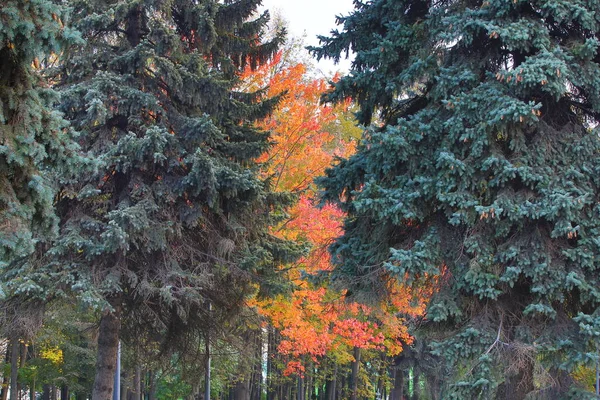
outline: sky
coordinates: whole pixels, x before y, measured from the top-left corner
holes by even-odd
[[[306,33],[305,41],[307,45],[319,45],[317,35],[328,36],[330,31],[337,28],[341,30],[341,27],[335,24],[335,15],[348,15],[353,9],[353,0],[263,0],[263,8],[269,9],[273,16],[277,10],[289,23],[289,34],[295,37],[300,37]],[[339,65],[334,65],[331,60],[322,60],[317,64],[317,68],[328,75],[336,71],[347,72],[350,66],[350,60],[341,60]]]

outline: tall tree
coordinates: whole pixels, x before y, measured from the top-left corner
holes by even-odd
[[[4,2],[0,10],[0,334],[8,336],[11,342],[11,400],[18,396],[17,368],[25,362],[19,341],[30,338],[33,331],[39,327],[42,310],[39,303],[27,303],[24,297],[39,289],[29,278],[30,265],[27,260],[36,246],[50,241],[56,233],[57,223],[53,203],[56,188],[55,181],[73,169],[79,160],[77,147],[71,139],[71,134],[67,123],[53,107],[57,100],[56,93],[48,87],[48,83],[40,73],[40,63],[57,58],[61,51],[78,40],[78,35],[63,24],[66,9],[48,0],[34,0],[26,2],[9,0]]]
[[[393,274],[412,286],[437,275],[438,288],[428,305],[426,321],[416,333],[432,340],[432,351],[444,360],[444,385],[436,390],[446,398],[524,398],[527,394],[551,397],[575,388],[568,374],[577,365],[594,363],[600,327],[600,299],[598,266],[600,222],[598,205],[600,160],[597,124],[600,116],[600,20],[597,1],[376,0],[356,3],[354,13],[339,20],[345,27],[313,50],[320,57],[339,58],[348,48],[356,54],[351,73],[337,83],[330,99],[355,98],[361,108],[357,116],[361,124],[370,125],[355,155],[330,170],[322,181],[325,199],[339,205],[348,214],[344,234],[331,249],[338,264],[334,274],[356,293],[378,291],[379,277]]]
[[[260,1],[127,0],[123,1],[73,1],[74,19],[86,41],[86,45],[72,50],[56,77],[63,96],[62,109],[81,133],[80,144],[98,157],[100,164],[96,174],[85,175],[59,199],[58,207],[64,220],[54,253],[62,256],[61,272],[84,301],[99,299],[103,308],[98,341],[98,356],[93,399],[110,400],[120,330],[138,322],[166,349],[198,336],[198,331],[214,328],[244,302],[254,275],[289,255],[287,243],[268,234],[272,210],[278,209],[287,196],[271,194],[268,182],[258,180],[256,159],[268,146],[268,134],[253,127],[252,122],[270,113],[278,98],[260,99],[259,94],[236,92],[239,74],[247,64],[254,68],[273,54],[281,38],[260,44],[260,35],[268,19],[268,12],[251,19]],[[207,313],[209,301],[213,311]]]
[[[5,273],[23,263],[22,258],[31,254],[36,243],[49,241],[56,232],[57,220],[54,212],[53,199],[56,188],[48,172],[66,172],[77,159],[77,148],[71,140],[68,124],[53,107],[58,98],[39,72],[40,62],[50,58],[56,58],[58,53],[78,39],[77,33],[62,24],[64,8],[47,0],[35,0],[26,2],[8,0],[0,10],[0,272]]]

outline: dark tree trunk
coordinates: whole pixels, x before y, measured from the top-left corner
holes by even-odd
[[[420,375],[418,372],[417,368],[413,367],[412,385],[413,387],[412,400],[419,400],[420,394],[420,390],[419,381]]]
[[[87,396],[86,395],[81,393],[77,393],[76,396],[76,400],[86,400],[87,398]]]
[[[105,312],[101,319],[100,323],[98,341],[96,372],[92,396],[92,400],[112,400],[114,382],[114,378],[116,367],[121,321],[120,322],[121,310],[120,298],[112,299],[111,304],[114,309],[113,312]]]
[[[390,393],[390,400],[402,400],[404,396],[404,372],[400,367],[395,367],[392,369],[394,376],[394,385]]]
[[[237,382],[234,388],[234,400],[250,400],[249,381],[247,378],[240,382]]]
[[[61,388],[61,394],[60,396],[61,400],[68,400],[69,398],[69,388],[67,385],[63,385]]]
[[[333,375],[331,379],[326,382],[325,396],[326,400],[334,400],[336,399],[336,395],[337,377],[338,365],[336,364],[335,363]]]
[[[8,398],[9,377],[3,375],[2,380],[2,386],[0,394],[0,399],[3,400],[7,400]],[[5,364],[9,364],[11,360],[11,347],[9,342],[6,347],[5,360]]]
[[[359,347],[354,347],[353,356],[354,354],[354,360],[352,364],[352,373],[350,383],[351,381],[350,392],[350,400],[357,400],[358,380],[358,376],[360,361],[361,352]]]
[[[275,396],[275,392],[273,387],[273,383],[274,366],[271,358],[275,355],[274,350],[274,336],[273,327],[269,325],[267,329],[268,332],[267,337],[267,371],[265,384],[266,386],[266,400],[274,400]]]
[[[19,353],[20,347],[18,338],[13,337],[10,342],[11,352],[11,363],[10,386],[10,400],[18,400],[18,381]]]
[[[45,384],[43,385],[42,400],[50,400],[51,396],[51,389],[49,384]]]
[[[135,371],[133,381],[132,400],[142,400],[141,379],[142,381],[142,371],[141,367],[138,362],[135,368]]]
[[[148,400],[156,400],[157,398],[156,374],[153,370],[149,372],[148,393]]]
[[[19,368],[24,368],[27,358],[28,351],[28,347],[27,345],[23,343],[19,343]],[[21,383],[17,380],[17,391],[19,398],[20,399],[21,399],[23,392],[23,387]]]
[[[298,376],[297,381],[297,391],[296,396],[297,394],[297,400],[305,400],[304,393],[304,379],[302,376]]]
[[[309,361],[309,366],[306,380],[305,397],[308,400],[313,400],[313,391],[314,393],[313,386],[313,375],[312,366],[310,362]]]

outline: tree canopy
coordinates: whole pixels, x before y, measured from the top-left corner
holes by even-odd
[[[599,20],[595,1],[474,1],[380,0],[356,3],[356,11],[341,20],[344,29],[322,40],[322,46],[313,50],[318,57],[340,58],[347,49],[356,53],[351,72],[340,80],[328,97],[339,100],[350,96],[360,104],[359,121],[370,126],[355,154],[332,169],[320,181],[326,199],[348,212],[343,235],[332,248],[337,265],[334,275],[358,293],[381,295],[381,278],[390,275],[413,286],[435,281],[436,291],[428,303],[426,322],[415,332],[440,359],[444,384],[437,390],[445,398],[523,398],[528,394],[563,393],[574,388],[568,373],[580,364],[594,365],[599,324],[598,245],[599,144],[597,126],[599,109]]]

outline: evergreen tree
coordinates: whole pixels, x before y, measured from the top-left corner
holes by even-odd
[[[40,65],[50,60],[55,60],[63,49],[78,41],[78,34],[63,25],[67,9],[47,0],[15,1],[3,1],[0,11],[0,334],[10,339],[11,359],[11,399],[17,399],[17,366],[24,363],[23,355],[19,356],[20,341],[30,338],[41,323],[42,308],[39,302],[28,302],[24,298],[39,288],[30,279],[30,257],[36,247],[51,240],[56,233],[57,223],[53,203],[57,179],[66,177],[81,160],[66,121],[52,108],[58,97],[40,73]],[[8,386],[3,390],[6,396]]]
[[[23,259],[32,252],[36,243],[48,241],[56,231],[56,219],[52,202],[56,187],[49,175],[68,171],[77,159],[76,147],[71,140],[67,122],[52,107],[57,100],[56,93],[50,89],[39,72],[40,63],[49,58],[56,58],[59,52],[78,39],[76,33],[63,25],[64,8],[48,0],[16,1],[9,0],[0,7],[0,272],[4,273],[22,263]]]
[[[600,144],[596,127],[600,114],[600,27],[599,2],[592,0],[441,0],[377,0],[357,3],[354,13],[339,20],[345,28],[322,40],[322,47],[313,49],[317,56],[338,59],[349,49],[356,54],[351,73],[338,82],[329,99],[355,98],[361,107],[357,120],[368,126],[357,154],[337,165],[321,181],[326,201],[337,203],[349,213],[344,234],[331,249],[339,264],[333,276],[357,293],[381,293],[381,281],[393,277],[412,285],[434,284],[436,290],[428,305],[426,320],[416,331],[417,338],[431,341],[432,352],[443,360],[438,394],[445,398],[501,398],[520,399],[537,394],[541,398],[558,398],[560,393],[577,390],[569,374],[577,365],[595,365],[600,334],[599,225]]]
[[[52,252],[61,257],[61,274],[84,301],[104,303],[98,341],[98,357],[93,399],[111,399],[114,368],[120,329],[140,327],[165,349],[202,337],[198,332],[214,329],[230,318],[252,289],[253,278],[292,254],[290,245],[267,234],[273,214],[288,199],[270,192],[269,184],[258,179],[255,159],[266,150],[269,135],[252,127],[253,122],[269,113],[279,99],[261,100],[262,94],[236,92],[239,72],[247,65],[256,66],[274,53],[282,37],[261,44],[261,33],[268,20],[268,13],[252,18],[260,0],[225,1],[155,0],[89,1],[73,1],[74,18],[87,44],[72,50],[56,78],[63,95],[62,109],[81,133],[80,145],[99,159],[98,173],[84,176],[59,199],[58,207],[63,220],[60,238]]]

